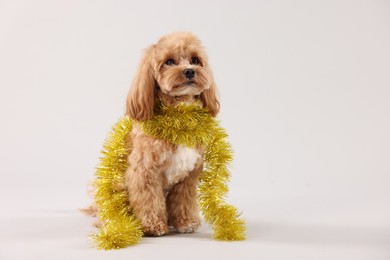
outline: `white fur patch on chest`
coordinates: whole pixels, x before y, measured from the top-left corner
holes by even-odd
[[[194,170],[195,164],[199,160],[200,156],[199,152],[195,149],[182,145],[178,145],[177,149],[173,155],[171,159],[165,172],[166,180],[167,178],[168,185],[174,184],[180,181],[187,176],[190,171]]]

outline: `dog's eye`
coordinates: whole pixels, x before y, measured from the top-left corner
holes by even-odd
[[[198,58],[194,57],[192,57],[191,60],[191,64],[194,65],[198,65],[200,63]]]
[[[168,59],[165,63],[165,64],[170,66],[175,65],[175,61],[172,59]]]

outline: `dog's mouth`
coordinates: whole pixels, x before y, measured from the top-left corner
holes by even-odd
[[[173,86],[172,90],[170,92],[171,95],[176,96],[188,96],[199,95],[202,91],[201,87],[198,82],[197,82],[194,80],[189,80],[182,82]]]
[[[180,84],[178,84],[174,86],[173,87],[173,88],[186,87],[194,87],[196,86],[196,82],[193,80],[190,80],[186,81]]]
[[[186,82],[182,84],[185,86],[189,86],[194,84],[195,82],[192,80],[188,81],[186,81]]]

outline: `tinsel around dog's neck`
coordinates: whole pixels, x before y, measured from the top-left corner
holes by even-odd
[[[144,132],[156,138],[163,139],[176,144],[180,144],[189,146],[202,145],[206,148],[204,159],[204,169],[200,176],[200,183],[198,189],[198,198],[199,206],[205,219],[214,229],[214,239],[229,241],[245,239],[245,224],[236,208],[223,202],[228,190],[227,184],[230,174],[227,167],[232,158],[232,153],[230,145],[227,141],[227,135],[224,129],[220,127],[217,120],[211,116],[205,108],[200,107],[198,102],[187,104],[179,104],[175,106],[166,106],[163,102],[158,100],[155,107],[154,116],[150,119],[140,123]],[[133,127],[133,121],[127,117],[122,117],[114,126],[103,147],[101,159],[96,171],[95,191],[95,200],[99,207],[99,216],[104,224],[93,238],[99,248],[104,249],[122,248],[139,243],[142,237],[142,227],[140,222],[132,212],[129,204],[127,191],[117,187],[124,187],[123,182],[126,171],[129,165],[127,159],[129,152],[126,147],[126,141]]]
[[[208,141],[213,135],[212,131],[219,123],[209,114],[207,109],[200,106],[200,101],[195,101],[191,103],[180,103],[174,106],[168,106],[164,104],[162,100],[158,99],[155,106],[154,115],[152,118],[141,123],[142,129],[145,133],[153,136],[157,138],[169,141],[175,144],[183,144],[190,147],[193,147],[197,145],[206,145]]]

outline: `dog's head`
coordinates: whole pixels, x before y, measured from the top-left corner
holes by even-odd
[[[194,96],[199,96],[203,104],[213,116],[217,115],[219,111],[219,102],[217,98],[217,89],[210,69],[208,63],[207,57],[201,44],[200,40],[190,33],[173,33],[162,37],[157,43],[146,49],[131,87],[126,104],[126,114],[136,120],[141,121],[149,119],[153,114],[155,96],[160,92],[171,97]]]

